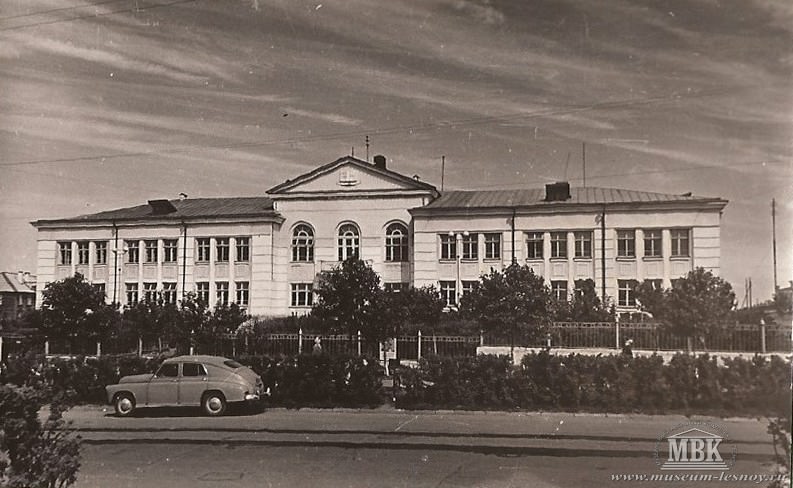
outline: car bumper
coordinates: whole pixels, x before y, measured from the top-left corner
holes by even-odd
[[[260,395],[258,394],[245,394],[244,399],[246,401],[256,401],[260,400]]]

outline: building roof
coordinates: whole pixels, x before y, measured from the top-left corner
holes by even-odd
[[[229,217],[275,217],[280,215],[274,210],[272,200],[267,197],[234,197],[232,198],[205,198],[166,200],[152,200],[147,204],[90,214],[69,218],[49,220],[41,220],[33,222],[34,226],[65,223],[89,223],[152,220],[172,220],[179,221],[187,219]]]
[[[17,272],[0,272],[0,293],[35,293],[35,290],[26,283],[20,281],[18,277],[19,276]]]
[[[681,202],[694,203],[722,203],[726,205],[727,201],[719,198],[693,196],[689,194],[678,195],[619,189],[586,187],[588,188],[570,188],[570,198],[562,201],[545,201],[545,189],[486,190],[447,191],[422,209],[458,209],[491,208],[539,207],[553,205],[592,205],[615,204],[656,203]]]

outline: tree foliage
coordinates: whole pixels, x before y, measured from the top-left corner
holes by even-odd
[[[696,268],[688,273],[684,278],[674,281],[672,289],[654,290],[646,282],[637,288],[637,299],[644,310],[652,314],[654,318],[660,321],[672,332],[681,336],[697,340],[702,346],[706,346],[706,340],[713,330],[725,325],[735,301],[735,296],[730,283],[702,268]]]
[[[608,308],[604,306],[599,297],[597,296],[595,282],[591,279],[575,280],[575,291],[570,301],[561,302],[556,304],[556,319],[562,321],[585,322],[610,322],[614,320],[614,315]]]
[[[445,305],[436,288],[431,285],[419,288],[411,287],[400,291],[390,290],[381,291],[378,295],[376,303],[376,312],[385,328],[384,333],[388,336],[397,336],[408,332],[412,333],[423,328],[433,328],[441,319]]]

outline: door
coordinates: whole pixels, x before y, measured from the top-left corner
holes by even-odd
[[[202,364],[186,362],[182,366],[182,375],[179,381],[179,405],[199,405],[203,394],[206,388],[208,377],[206,369]]]
[[[178,389],[179,385],[178,381],[179,363],[167,363],[162,365],[155,375],[150,381],[148,387],[148,405],[153,406],[178,405]]]

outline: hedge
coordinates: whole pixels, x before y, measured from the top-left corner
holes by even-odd
[[[611,413],[638,412],[649,414],[671,413],[745,415],[777,415],[791,404],[791,364],[780,357],[766,359],[762,357],[725,359],[720,366],[716,358],[706,354],[698,356],[677,354],[666,365],[660,356],[640,357],[578,355],[558,356],[543,352],[526,355],[518,367],[513,367],[507,357],[483,355],[471,358],[443,358],[431,356],[422,359],[417,369],[405,369],[400,372],[401,393],[397,398],[397,406],[406,409],[444,408],[453,409],[472,409],[580,411]]]

